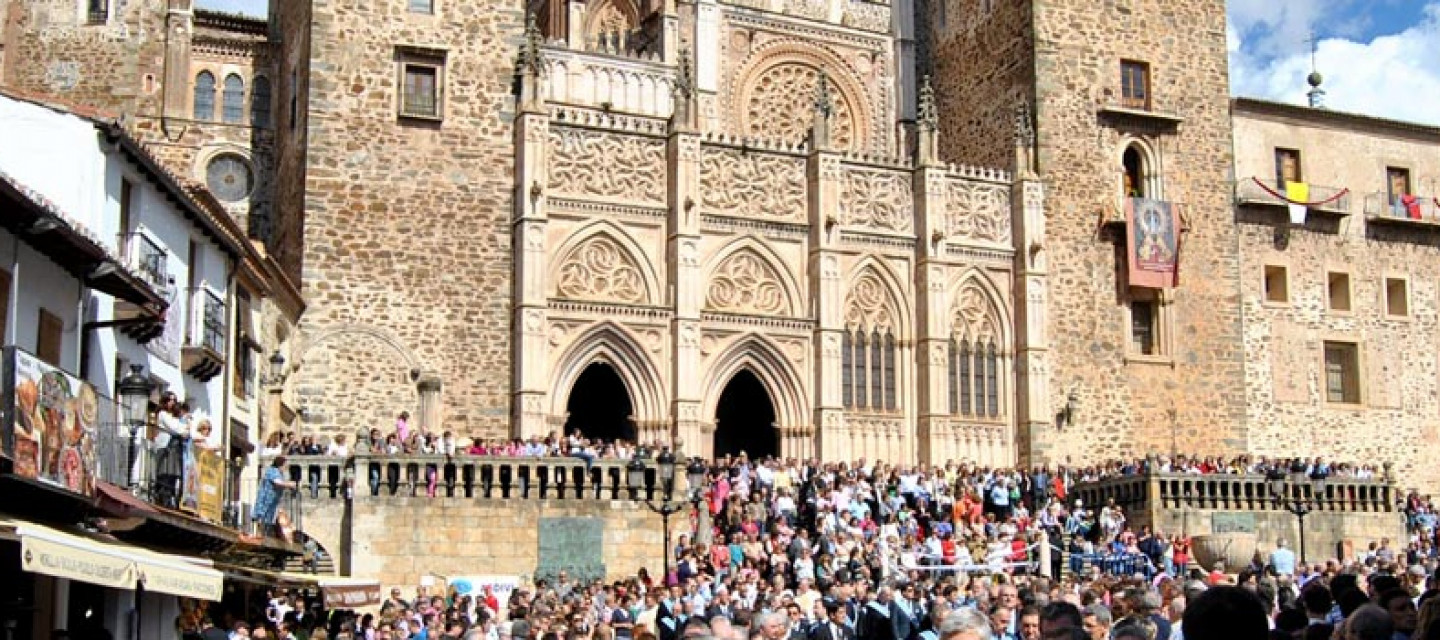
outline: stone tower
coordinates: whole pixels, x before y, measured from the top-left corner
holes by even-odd
[[[1231,156],[1224,4],[1221,0],[936,0],[922,10],[923,50],[931,50],[942,122],[941,154],[948,160],[994,165],[1011,163],[1010,133],[1017,105],[1029,104],[1034,114],[1034,160],[1049,202],[1044,245],[1028,249],[1041,255],[1051,286],[1042,330],[1048,333],[1051,419],[1030,420],[1019,435],[1020,458],[1063,463],[1173,450],[1222,453],[1245,450],[1244,373],[1236,234],[1229,201]],[[1128,193],[1177,203],[1183,219],[1179,287],[1164,289],[1133,288],[1127,283],[1123,197]]]

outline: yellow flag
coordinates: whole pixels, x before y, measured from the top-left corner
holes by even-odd
[[[1303,203],[1309,202],[1309,184],[1302,182],[1292,182],[1286,181],[1286,198],[1290,201],[1288,208],[1292,225],[1304,225],[1309,207]]]

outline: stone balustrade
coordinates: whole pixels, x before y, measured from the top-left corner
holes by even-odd
[[[1284,502],[1272,494],[1265,475],[1208,475],[1155,473],[1114,478],[1079,485],[1071,491],[1071,497],[1083,500],[1087,508],[1097,509],[1111,498],[1128,512],[1189,509],[1198,510],[1271,512],[1285,510]],[[1309,483],[1287,484],[1288,495],[1281,497],[1308,502],[1313,511],[1345,513],[1394,513],[1397,509],[1395,487],[1382,479],[1362,480],[1330,477],[1322,494],[1316,495]]]
[[[626,460],[597,460],[590,464],[574,457],[531,457],[415,455],[357,455],[350,457],[309,456],[288,456],[285,466],[287,477],[315,499],[344,499],[346,495],[346,469],[353,468],[353,498],[359,500],[393,497],[429,497],[432,476],[435,497],[490,499],[658,500],[662,498],[656,463],[648,459],[644,486],[637,492],[627,485]],[[676,497],[684,496],[685,470],[683,460],[676,467]],[[270,460],[261,460],[268,467]]]
[[[676,68],[652,57],[612,55],[549,46],[546,50],[546,79],[542,88],[544,99],[553,103],[600,108],[605,111],[661,118],[668,118],[673,108],[672,91]]]

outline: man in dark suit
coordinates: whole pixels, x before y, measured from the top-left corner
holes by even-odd
[[[892,593],[889,586],[880,588],[874,599],[866,603],[862,608],[856,631],[858,636],[867,640],[897,640],[895,628],[892,618]]]
[[[921,623],[925,615],[923,605],[918,601],[917,590],[913,584],[907,584],[901,591],[901,596],[891,602],[891,619],[896,640],[916,640],[919,634]]]
[[[855,640],[856,636],[854,631],[847,626],[844,606],[838,602],[831,601],[825,603],[826,620],[815,625],[811,632],[810,640]]]

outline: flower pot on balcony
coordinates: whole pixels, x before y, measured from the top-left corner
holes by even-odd
[[[1258,546],[1258,538],[1255,533],[1243,532],[1230,532],[1194,536],[1192,548],[1195,561],[1206,570],[1212,569],[1217,561],[1224,562],[1226,573],[1232,573],[1248,566]]]

